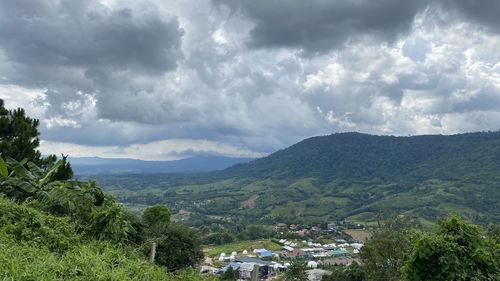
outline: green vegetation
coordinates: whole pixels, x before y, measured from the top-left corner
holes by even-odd
[[[218,255],[222,253],[226,253],[227,254],[233,251],[240,253],[245,250],[250,252],[255,249],[260,249],[264,248],[273,251],[279,251],[282,247],[281,245],[274,242],[271,240],[267,239],[265,240],[242,240],[227,244],[218,246],[209,246],[204,249],[205,254],[212,257]]]
[[[354,263],[349,267],[334,266],[330,269],[333,274],[322,277],[322,281],[362,281],[366,280],[375,281],[400,280],[410,281],[417,280],[453,281],[478,280],[500,280],[500,260],[499,227],[491,225],[485,229],[452,215],[440,221],[436,230],[432,231],[420,231],[409,226],[407,220],[400,216],[387,222],[361,250],[361,264]]]
[[[70,181],[50,181],[50,174],[56,170],[57,164],[46,171],[39,168],[31,162],[24,164],[9,158],[6,164],[0,157],[0,205],[0,260],[4,266],[0,269],[0,277],[28,280],[176,280],[176,275],[167,274],[166,270],[148,263],[135,244],[142,243],[141,249],[147,248],[150,241],[154,238],[158,244],[157,264],[164,266],[170,271],[178,271],[194,265],[203,257],[196,234],[186,227],[169,224],[169,211],[163,206],[157,206],[146,209],[144,222],[140,221],[129,214],[115,202],[113,197],[104,194],[93,182],[89,183]],[[198,276],[190,280],[200,280]]]
[[[55,217],[32,207],[32,202],[20,204],[5,198],[0,198],[0,265],[0,278],[7,280],[200,280],[200,276],[190,273],[180,272],[175,275],[167,274],[163,268],[149,264],[142,254],[137,251],[130,245],[118,245],[108,241],[89,239],[79,235],[71,221],[68,217]],[[192,279],[183,279],[179,275],[191,275]]]
[[[57,157],[53,155],[43,158],[38,148],[39,144],[39,136],[40,134],[38,130],[39,120],[27,117],[24,109],[20,108],[13,110],[7,110],[4,106],[4,101],[0,98],[0,157],[5,159],[10,158],[19,160],[24,159],[28,159],[37,165],[43,168],[47,168],[57,162]],[[73,171],[70,164],[67,160],[67,156],[62,155],[62,163],[58,166],[57,171],[51,176],[55,180],[67,180],[73,178]]]
[[[446,220],[440,222],[438,233],[424,234],[413,242],[405,265],[402,270],[406,280],[489,280],[500,280],[500,245],[496,244],[495,237],[488,237],[485,239],[481,230],[478,226],[468,224],[456,217],[451,217]]]
[[[221,172],[182,175],[178,174],[158,174],[150,175],[98,176],[97,180],[121,201],[136,204],[167,204],[176,218],[182,210],[182,219],[189,224],[204,218],[216,216],[236,223],[242,221],[258,224],[324,222],[346,218],[351,221],[367,224],[375,224],[379,218],[402,214],[414,218],[427,228],[452,211],[481,224],[500,221],[500,132],[485,132],[445,136],[427,136],[405,137],[376,136],[354,133],[346,133],[308,139],[288,148],[246,164],[240,164]]]
[[[0,279],[5,280],[200,280],[204,279],[191,269],[203,257],[196,233],[192,230],[185,227],[170,223],[170,211],[164,206],[156,206],[146,209],[142,219],[121,207],[111,195],[105,194],[95,181],[85,182],[67,178],[72,176],[71,167],[65,156],[59,161],[54,157],[41,159],[37,150],[38,143],[37,120],[27,118],[21,109],[13,112],[5,110],[0,100],[0,122],[3,126],[0,141],[1,154],[7,158],[0,157],[0,265]],[[147,261],[144,250],[152,240],[158,243],[156,265]],[[17,162],[11,155],[29,157]]]
[[[367,280],[367,277],[365,269],[357,263],[355,262],[346,267],[338,266],[333,270],[331,274],[323,276],[321,281],[363,281]]]
[[[284,278],[285,281],[300,281],[307,280],[307,275],[306,271],[307,269],[306,264],[302,261],[294,261],[285,273]]]

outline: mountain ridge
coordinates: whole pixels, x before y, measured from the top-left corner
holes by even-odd
[[[240,158],[220,156],[205,155],[203,156],[195,156],[177,160],[163,161],[150,161],[126,158],[111,158],[89,157],[70,157],[70,161],[74,170],[76,175],[118,174],[131,174],[135,173],[140,174],[163,173],[184,173],[205,172],[221,170],[238,163],[247,162],[255,158]]]

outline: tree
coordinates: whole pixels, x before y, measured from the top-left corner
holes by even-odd
[[[358,263],[354,262],[349,266],[347,267],[340,266],[333,270],[332,274],[326,275],[323,276],[321,281],[363,281],[367,280],[367,278],[365,270]]]
[[[305,263],[301,261],[294,261],[288,268],[285,272],[284,276],[284,280],[289,281],[303,281],[307,280],[307,274],[306,272],[307,268]]]
[[[74,175],[70,162],[67,160],[68,156],[68,155],[61,154],[61,159],[62,163],[53,175],[51,179],[55,181],[57,180],[61,181],[68,180],[72,179]],[[42,166],[51,165],[49,164],[54,163],[58,161],[57,157],[54,155],[50,155],[42,160]]]
[[[361,250],[360,255],[369,280],[382,281],[397,281],[401,280],[401,274],[400,269],[403,264],[409,248],[411,237],[415,234],[410,231],[406,230],[406,225],[404,217],[396,217],[385,223],[384,230],[375,233],[373,239],[366,243]]]
[[[11,158],[4,161],[0,156],[0,194],[21,202],[28,201],[30,205],[39,207],[39,209],[57,216],[66,216],[70,217],[78,232],[99,240],[107,240],[119,243],[125,242],[131,230],[129,217],[121,206],[115,200],[112,196],[105,195],[101,188],[97,187],[95,181],[89,183],[76,181],[52,181],[52,175],[62,163],[61,159],[49,169],[43,170],[32,162],[23,161],[19,162]]]
[[[10,157],[19,161],[25,158],[34,162],[38,165],[41,160],[41,154],[37,149],[39,146],[39,136],[40,134],[38,130],[39,120],[30,118],[26,116],[24,109],[20,108],[13,110],[7,110],[4,106],[4,102],[0,98],[0,156],[4,158]]]
[[[230,266],[229,266],[227,270],[220,276],[220,280],[229,281],[234,281],[239,279],[240,275],[239,271],[234,269]]]
[[[267,227],[260,225],[248,225],[243,232],[238,235],[239,239],[244,240],[254,240],[264,238],[269,238],[273,236],[275,234],[273,230]]]
[[[203,238],[203,242],[204,244],[208,244],[221,245],[230,243],[234,241],[235,237],[226,231],[217,231],[219,232],[214,232],[209,234],[204,237]]]
[[[171,216],[170,212],[166,206],[159,204],[146,208],[143,213],[142,218],[150,237],[156,237],[161,236],[163,230],[167,228],[170,223],[170,216]]]
[[[0,157],[7,158],[12,158],[18,161],[25,159],[32,162],[42,168],[47,169],[54,165],[59,159],[54,155],[42,158],[40,151],[38,149],[40,142],[39,138],[40,134],[38,130],[39,120],[28,117],[24,109],[20,108],[13,110],[7,110],[4,106],[4,102],[0,98]],[[53,174],[54,180],[68,180],[73,178],[73,171],[69,162],[67,162],[67,156],[62,155],[63,164],[59,166],[57,171]]]
[[[144,245],[144,250],[145,254],[149,254],[152,241],[157,243],[155,263],[166,266],[169,271],[176,271],[183,268],[195,266],[203,257],[200,243],[196,234],[193,230],[187,227],[179,225],[169,225],[163,232],[161,236],[149,241],[149,242]]]
[[[451,216],[439,223],[439,230],[435,233],[431,233],[423,235],[413,243],[408,260],[403,268],[405,280],[426,280],[433,281],[448,280],[452,281],[457,280],[500,280],[500,247],[493,241],[487,239],[481,232],[479,227],[468,223],[456,216]]]

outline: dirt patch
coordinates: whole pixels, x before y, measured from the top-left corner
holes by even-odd
[[[351,229],[347,230],[344,230],[344,232],[352,237],[354,237],[352,238],[358,240],[361,242],[366,242],[371,239],[372,235],[373,235],[370,231],[361,229]]]
[[[240,207],[244,209],[248,209],[255,208],[256,204],[256,200],[257,200],[259,196],[255,194],[249,198],[241,203],[240,206]]]
[[[183,209],[179,210],[178,214],[182,216],[189,216],[193,214],[193,213]]]

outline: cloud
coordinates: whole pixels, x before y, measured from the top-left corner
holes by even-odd
[[[498,16],[500,12],[500,2],[495,0],[485,0],[481,1],[467,0],[442,0],[441,3],[444,7],[444,9],[450,9],[458,12],[459,16],[465,17],[465,19],[479,24],[485,27],[491,31],[496,33],[500,32],[500,21],[498,20]]]
[[[196,155],[217,155],[235,157],[261,157],[265,154],[254,152],[234,146],[205,140],[171,139],[167,140],[154,142],[143,144],[137,144],[125,146],[95,146],[79,145],[71,143],[41,141],[40,151],[44,154],[68,154],[74,157],[86,157],[97,156],[108,158],[128,158],[148,160],[176,160]]]
[[[500,37],[482,33],[481,28],[471,23],[437,25],[428,23],[436,20],[435,15],[429,11],[419,16],[410,33],[396,44],[379,46],[359,43],[337,52],[336,57],[313,73],[308,75],[304,85],[306,96],[310,103],[318,105],[318,110],[328,122],[342,130],[360,130],[375,133],[403,134],[454,133],[475,130],[497,129],[493,122],[498,121],[498,110],[500,106],[500,81],[499,76],[500,56],[492,50],[500,47]],[[416,41],[420,46],[417,51],[412,50]]]
[[[227,153],[231,155],[262,155],[290,145],[307,137],[345,131],[398,135],[459,132],[498,129],[500,101],[500,67],[498,23],[493,16],[499,7],[496,2],[445,0],[403,1],[387,0],[375,2],[366,0],[346,1],[242,1],[204,0],[195,2],[183,0],[159,1],[97,1],[7,1],[0,2],[0,98],[5,99],[8,107],[24,106],[31,115],[41,119],[42,138],[56,152],[58,145],[77,154],[124,157],[178,157],[194,153]],[[187,145],[175,150],[162,150],[163,146],[172,147],[170,140]]]
[[[176,69],[178,61],[182,59],[181,40],[184,32],[175,16],[158,13],[154,5],[146,5],[133,9],[117,6],[109,7],[95,0],[59,1],[35,1],[1,1],[0,6],[0,46],[2,53],[4,67],[2,83],[14,84],[35,88],[44,89],[49,108],[60,115],[71,111],[64,108],[70,102],[83,104],[89,95],[94,96],[98,103],[97,113],[104,118],[127,119],[127,115],[119,108],[136,104],[143,94],[147,97],[150,77],[159,77]],[[122,102],[117,104],[116,111],[109,103],[109,99]]]
[[[255,24],[250,32],[249,46],[258,48],[277,47],[285,47],[298,48],[310,54],[324,53],[336,48],[341,48],[347,43],[364,36],[372,36],[385,41],[394,41],[400,33],[408,31],[416,14],[427,6],[428,0],[412,0],[408,1],[388,0],[377,1],[363,0],[354,1],[346,0],[333,1],[329,0],[313,1],[304,0],[292,1],[283,0],[273,1],[245,1],[213,0],[218,5],[224,4],[230,7],[233,11],[249,18]]]

